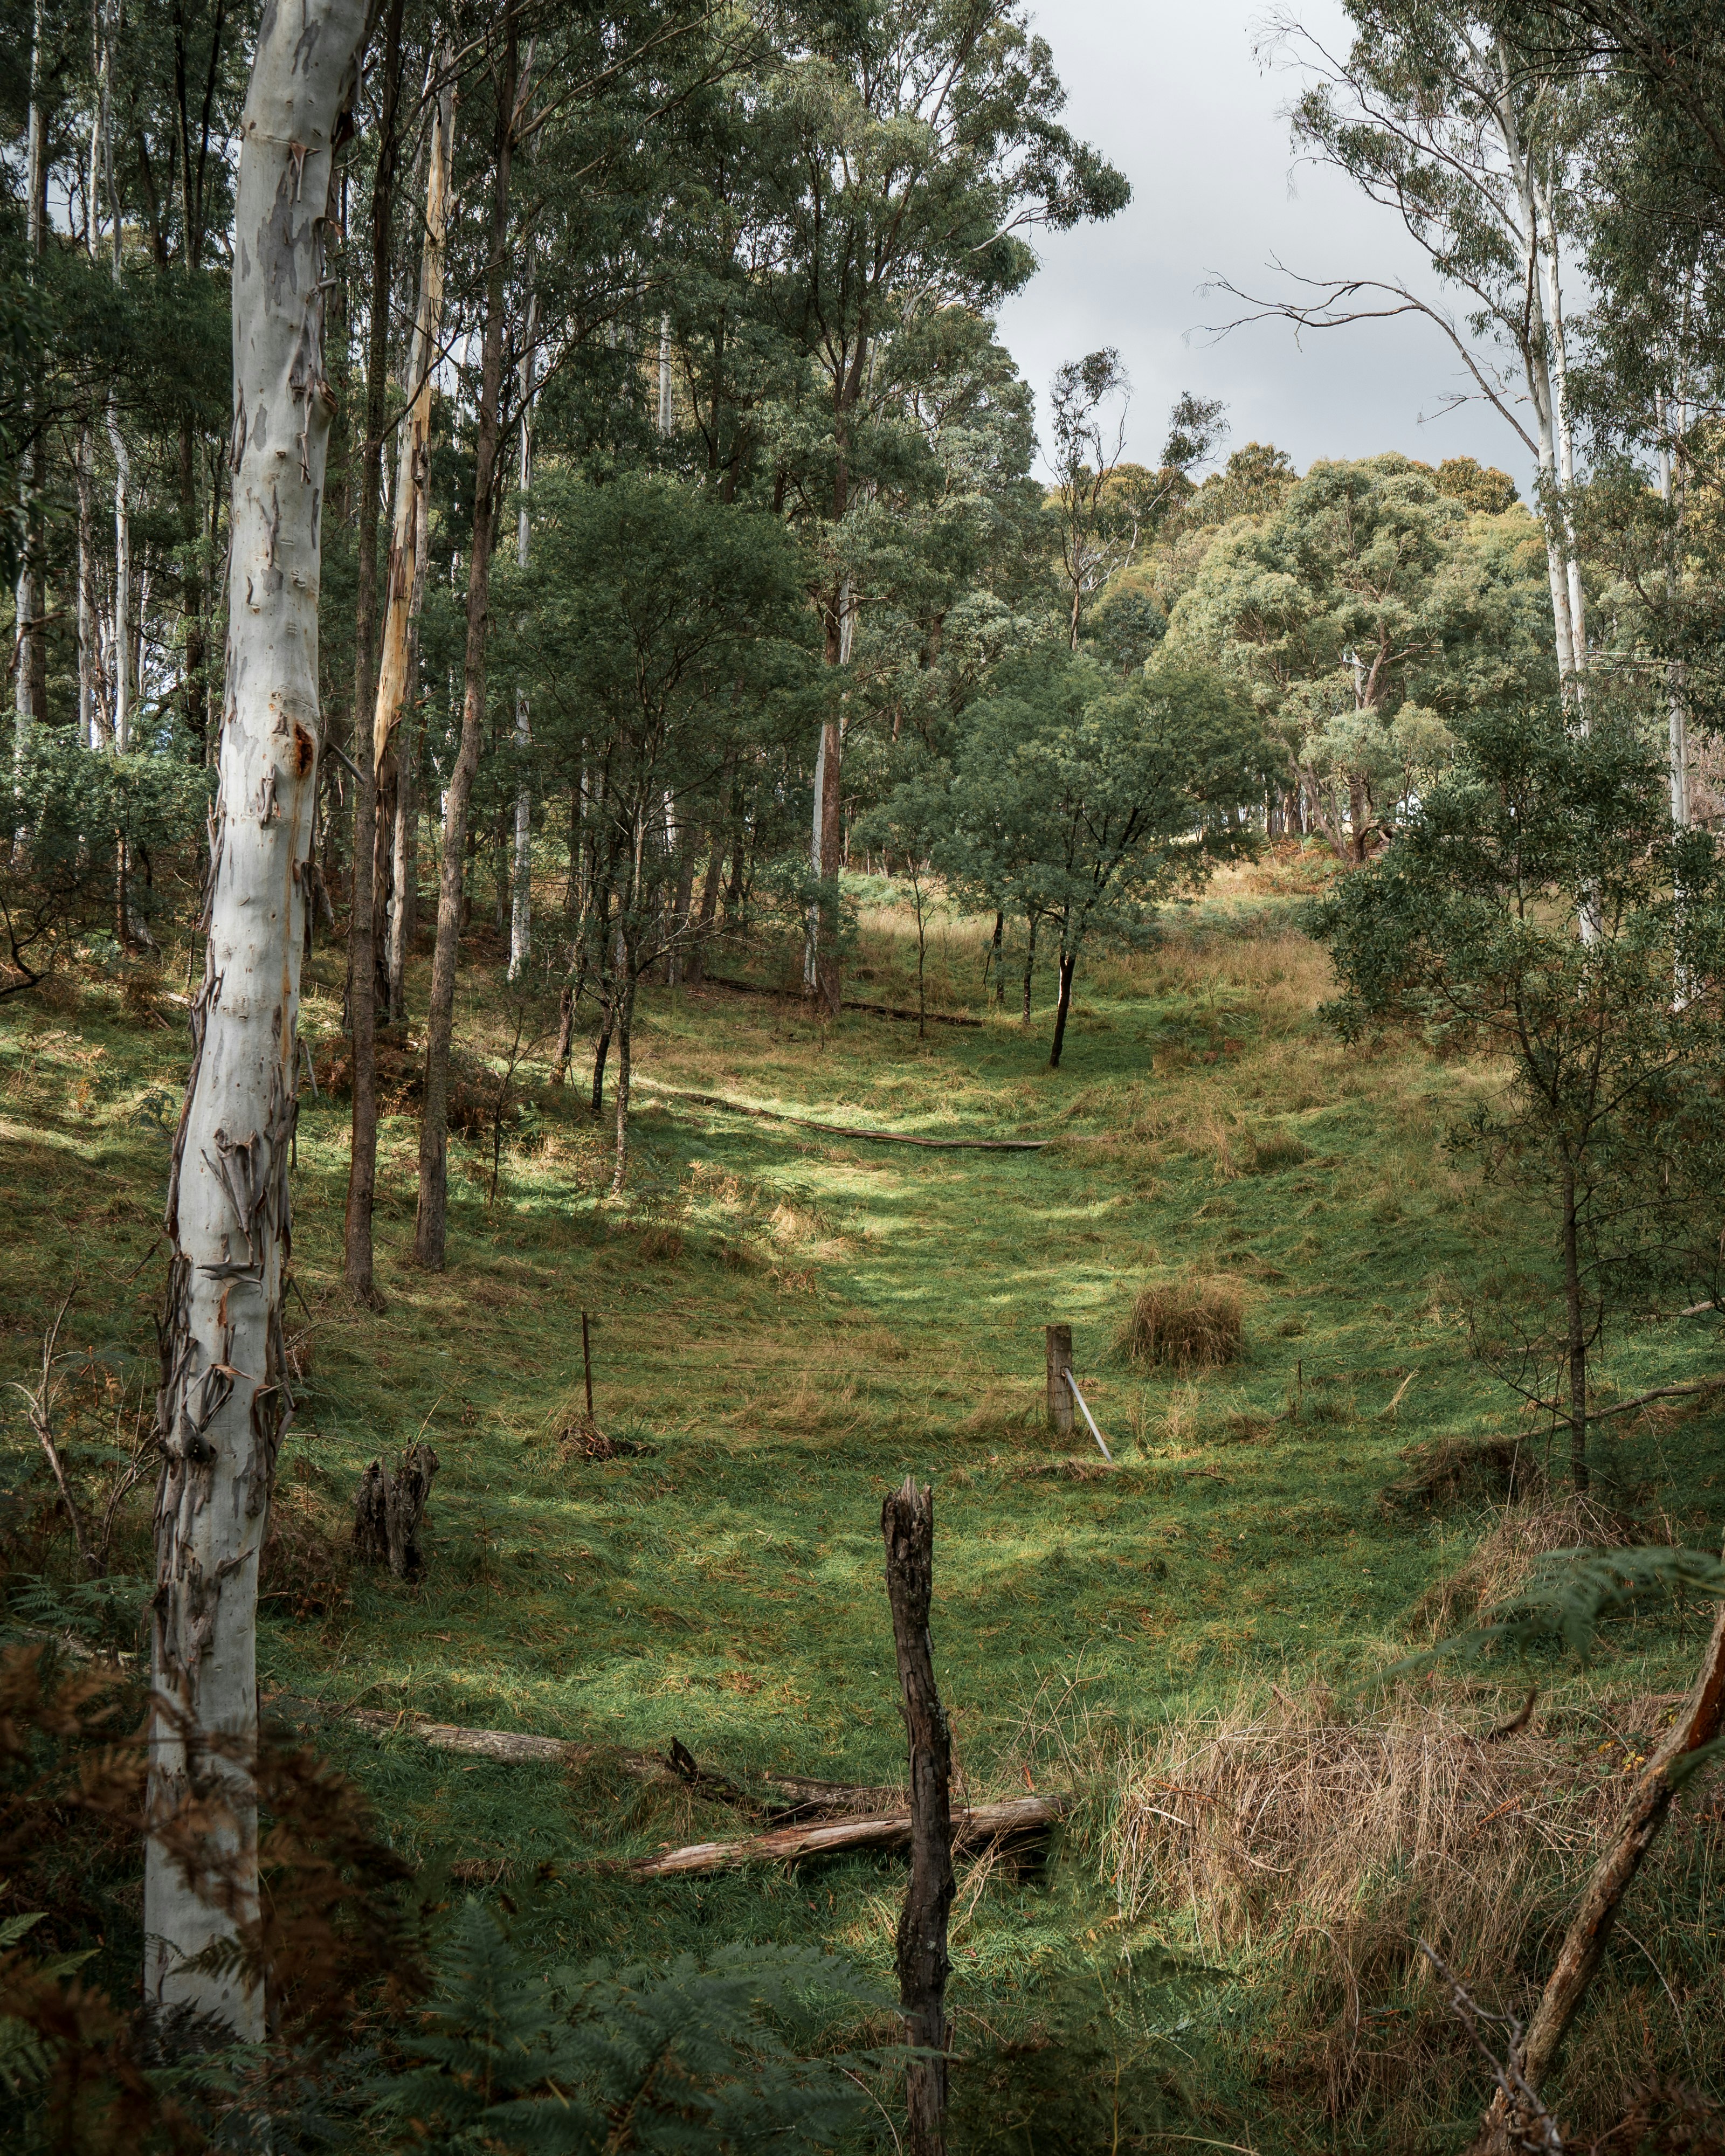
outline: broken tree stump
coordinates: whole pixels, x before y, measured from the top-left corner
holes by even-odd
[[[431,1446],[417,1441],[405,1449],[398,1473],[393,1477],[380,1459],[372,1460],[364,1470],[357,1491],[353,1547],[357,1558],[366,1563],[387,1563],[393,1576],[405,1579],[419,1578],[424,1568],[419,1532],[432,1483],[439,1463]]]
[[[1045,1328],[1046,1353],[1046,1392],[1048,1425],[1059,1435],[1071,1435],[1074,1425],[1073,1399],[1068,1376],[1072,1366],[1072,1335],[1070,1325],[1050,1325]]]
[[[904,1719],[908,1737],[911,1873],[897,1931],[896,1962],[907,2041],[920,2050],[906,2067],[907,2144],[912,2156],[944,2156],[944,2124],[947,2087],[945,1986],[951,1969],[947,1928],[955,1887],[952,1861],[951,1738],[934,1676],[929,1622],[932,1594],[933,1541],[932,1492],[907,1476],[900,1490],[888,1493],[882,1507],[886,1582],[892,1616]]]

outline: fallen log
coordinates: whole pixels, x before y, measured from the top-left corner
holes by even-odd
[[[673,1738],[669,1752],[661,1754],[517,1732],[444,1724],[425,1720],[400,1710],[328,1708],[316,1702],[267,1694],[265,1703],[275,1712],[345,1720],[380,1738],[405,1732],[433,1749],[508,1764],[550,1764],[576,1768],[602,1760],[644,1782],[680,1780],[704,1794],[747,1810],[759,1808],[750,1794],[718,1772],[701,1767],[679,1738]],[[789,1801],[771,1807],[771,1816],[781,1823],[808,1818],[875,1811],[898,1802],[898,1792],[875,1786],[848,1784],[762,1770],[752,1778]]]
[[[788,1862],[861,1849],[908,1846],[911,1835],[911,1815],[908,1809],[872,1817],[851,1818],[817,1825],[784,1827],[736,1841],[696,1844],[633,1861],[626,1868],[632,1876],[643,1879],[720,1871],[758,1862]],[[1065,1812],[1064,1799],[1034,1795],[955,1810],[952,1820],[953,1847],[964,1848],[1046,1832]]]
[[[920,1020],[972,1029],[982,1028],[985,1021],[975,1016],[932,1011],[919,1014],[916,1010],[846,998],[842,1002],[842,1009],[915,1023]],[[785,989],[704,973],[701,984],[771,999],[798,1003],[808,1000],[803,992]]]

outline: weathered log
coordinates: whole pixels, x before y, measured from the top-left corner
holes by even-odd
[[[440,1463],[430,1445],[417,1441],[404,1450],[398,1473],[393,1478],[380,1460],[373,1460],[364,1471],[357,1492],[353,1546],[356,1556],[363,1563],[387,1563],[394,1576],[404,1579],[418,1578],[425,1568],[418,1536],[433,1480]]]
[[[1522,2046],[1520,2066],[1524,2083],[1537,2094],[1555,2060],[1586,1990],[1604,1956],[1620,1902],[1662,1826],[1676,1793],[1670,1770],[1685,1756],[1713,1740],[1725,1719],[1725,1607],[1721,1608],[1691,1691],[1672,1725],[1645,1766],[1610,1845],[1596,1866],[1566,1933]],[[1471,2156],[1490,2156],[1521,2145],[1518,2121],[1509,2117],[1509,2104],[1500,2089],[1483,2121]]]
[[[907,1476],[901,1489],[888,1493],[881,1507],[886,1583],[893,1623],[902,1712],[908,1737],[911,1871],[896,1936],[896,1964],[907,2041],[917,2049],[906,2067],[907,2142],[912,2156],[943,2156],[947,2084],[945,1986],[951,1968],[947,1937],[948,1917],[954,1893],[951,1805],[951,1738],[934,1674],[930,1630],[933,1553],[933,1493]]]
[[[674,1738],[667,1754],[631,1750],[526,1733],[462,1727],[428,1721],[402,1712],[352,1707],[338,1716],[379,1737],[409,1733],[431,1748],[505,1764],[551,1764],[577,1768],[603,1760],[642,1781],[683,1780],[703,1794],[748,1810],[758,1808],[748,1792],[724,1775],[700,1767],[680,1741]],[[887,1813],[899,1800],[898,1792],[874,1786],[849,1784],[763,1772],[752,1778],[791,1801],[772,1809],[770,1815],[779,1827],[808,1818]],[[275,1695],[270,1703],[280,1712],[295,1710],[311,1715],[321,1712],[315,1703]]]
[[[906,1847],[912,1840],[912,1813],[906,1808],[880,1815],[840,1819],[824,1823],[783,1827],[738,1840],[692,1845],[633,1861],[627,1868],[633,1876],[648,1878],[717,1872],[762,1862],[789,1862],[859,1850]],[[952,1815],[952,1847],[963,1850],[1044,1834],[1059,1820],[1065,1806],[1055,1797],[1029,1796],[963,1808]]]
[[[977,1029],[985,1024],[982,1019],[970,1015],[930,1011],[922,1014],[912,1009],[845,998],[841,1004],[842,1009],[912,1022],[920,1020]],[[803,1003],[805,992],[783,989],[703,973],[700,984],[712,986],[767,999]]]

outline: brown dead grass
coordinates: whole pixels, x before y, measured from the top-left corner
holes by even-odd
[[[1526,1728],[1492,1740],[1513,1705],[1403,1695],[1371,1712],[1351,1709],[1319,1686],[1296,1700],[1275,1689],[1127,1748],[1112,1772],[1098,1862],[1125,1922],[1190,1923],[1205,1959],[1281,1971],[1269,2027],[1255,2031],[1250,2066],[1334,2121],[1369,2112],[1377,2147],[1425,2149],[1431,2119],[1463,2117],[1480,2106],[1478,2066],[1418,1947],[1426,1939],[1485,2002],[1528,2014],[1552,1942],[1611,1830],[1634,1778],[1586,1733],[1557,1731],[1536,1713]],[[1645,2076],[1641,2023],[1613,2003],[1613,1989],[1639,1980],[1627,1968],[1599,1982],[1565,2079],[1566,2107],[1609,2118]],[[1689,1868],[1704,1863],[1712,1798],[1699,1792],[1650,1863],[1649,1891],[1667,1903]],[[1631,1763],[1671,1709],[1666,1699],[1625,1702],[1616,1719],[1647,1735],[1617,1748]]]
[[[1117,1350],[1132,1361],[1183,1371],[1224,1365],[1239,1357],[1244,1340],[1244,1301],[1238,1290],[1222,1280],[1188,1276],[1173,1281],[1147,1286],[1140,1291],[1117,1341]]]
[[[1654,1543],[1671,1545],[1681,1539],[1667,1519],[1638,1517],[1614,1510],[1593,1497],[1570,1491],[1558,1498],[1538,1497],[1505,1506],[1474,1554],[1450,1577],[1435,1584],[1414,1607],[1414,1619],[1440,1634],[1474,1620],[1480,1614],[1514,1596],[1527,1584],[1544,1559],[1558,1553],[1583,1549],[1603,1550]]]

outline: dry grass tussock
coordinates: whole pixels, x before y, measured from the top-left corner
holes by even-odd
[[[1069,1753],[1069,1770],[1101,1781],[1108,1797],[1096,1853],[1123,1922],[1184,1933],[1204,1960],[1228,1964],[1264,2005],[1250,2039],[1249,2071],[1300,2092],[1332,2120],[1370,2112],[1378,2146],[1425,2149],[1433,2118],[1465,2117],[1482,2102],[1477,2063],[1418,1948],[1425,1938],[1467,1978],[1480,1999],[1527,2014],[1552,1943],[1611,1829],[1631,1780],[1595,1763],[1592,1742],[1561,1739],[1538,1719],[1493,1738],[1491,1723],[1511,1706],[1486,1707],[1404,1692],[1369,1712],[1353,1712],[1319,1686],[1299,1698],[1245,1695],[1204,1719],[1140,1739]],[[1671,1984],[1649,1997],[1649,1969],[1614,1966],[1599,1988],[1572,2054],[1564,2102],[1577,2112],[1609,2116],[1645,2077],[1645,2020],[1679,2005]],[[1701,1911],[1686,1907],[1685,1882],[1703,1873],[1716,1802],[1704,1789],[1691,1798],[1649,1866],[1642,1922],[1667,1928],[1640,1933],[1671,1969],[1710,1967]],[[1624,1711],[1620,1723],[1645,1726],[1645,1750],[1669,1702],[1648,1698]],[[1698,1995],[1687,2020],[1692,2039],[1707,2009]],[[1640,1984],[1633,2013],[1613,1992]]]
[[[1244,1302],[1239,1289],[1219,1279],[1201,1279],[1189,1275],[1176,1281],[1149,1285],[1140,1291],[1117,1341],[1117,1350],[1133,1362],[1183,1370],[1219,1366],[1234,1361],[1240,1353],[1244,1337]]]
[[[1443,1633],[1509,1599],[1525,1588],[1548,1558],[1558,1553],[1584,1549],[1604,1550],[1651,1544],[1675,1545],[1682,1538],[1666,1517],[1640,1517],[1613,1510],[1591,1496],[1568,1491],[1551,1498],[1540,1494],[1524,1501],[1505,1505],[1474,1554],[1453,1575],[1433,1587],[1415,1607],[1415,1620],[1428,1623],[1435,1633]]]

